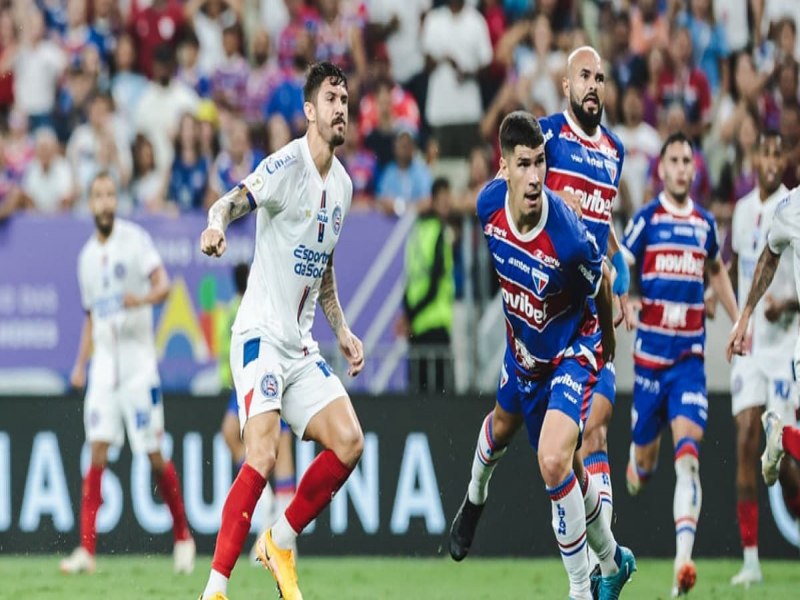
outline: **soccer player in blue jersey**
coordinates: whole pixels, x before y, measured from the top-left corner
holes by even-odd
[[[577,456],[581,433],[591,405],[592,390],[604,360],[614,354],[610,282],[603,272],[603,255],[592,236],[565,202],[544,186],[546,166],[544,139],[539,123],[529,114],[519,111],[507,115],[500,127],[501,176],[483,187],[476,205],[502,291],[507,335],[507,342],[495,407],[481,425],[468,492],[451,527],[450,552],[455,561],[465,558],[486,499],[486,487],[494,463],[504,454],[513,433],[525,423],[531,445],[538,454],[538,463],[552,502],[552,523],[570,585],[570,597],[579,600],[591,598],[586,541],[599,557],[603,577],[598,580],[600,599],[616,598],[636,567],[633,554],[615,541],[607,523],[599,517],[602,499]],[[597,296],[598,314],[588,309],[588,299]]]
[[[664,184],[664,192],[638,211],[626,228],[623,244],[637,262],[641,280],[642,302],[634,351],[635,374],[632,420],[632,440],[626,485],[632,495],[638,494],[656,467],[662,430],[669,424],[673,436],[676,479],[673,508],[676,533],[676,556],[674,566],[673,597],[685,594],[695,585],[696,571],[691,556],[702,499],[702,489],[699,474],[699,447],[707,421],[708,406],[704,365],[705,327],[704,274],[733,322],[738,319],[738,309],[729,276],[720,258],[716,224],[713,217],[688,196],[694,173],[693,148],[688,136],[678,132],[667,138],[660,153],[659,174]]]

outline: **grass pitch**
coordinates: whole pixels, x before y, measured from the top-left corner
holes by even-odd
[[[299,577],[305,600],[428,600],[565,599],[567,594],[566,576],[559,560],[548,559],[485,559],[473,556],[459,565],[446,558],[424,559],[387,558],[315,558],[300,556]],[[97,573],[91,576],[63,576],[58,571],[58,556],[2,556],[0,560],[0,598],[16,599],[147,600],[196,599],[204,587],[210,563],[209,557],[198,557],[196,572],[190,576],[174,576],[171,570],[171,559],[163,556],[99,556]],[[741,565],[738,560],[697,560],[698,582],[690,600],[785,599],[800,597],[800,564],[790,561],[762,561],[765,583],[744,590],[730,586],[728,581]],[[672,573],[672,560],[642,559],[635,577],[625,588],[623,598],[642,600],[668,599]],[[234,572],[228,591],[231,600],[270,600],[278,598],[271,577],[264,569],[251,566],[243,556]]]

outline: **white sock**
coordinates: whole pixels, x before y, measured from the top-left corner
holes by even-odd
[[[702,503],[702,491],[699,473],[699,455],[697,443],[689,438],[682,438],[676,446],[675,463],[676,479],[673,510],[676,532],[676,554],[675,565],[679,566],[691,559],[697,523]]]
[[[477,505],[485,504],[488,494],[488,485],[495,467],[507,450],[507,446],[496,446],[492,437],[492,417],[493,413],[489,413],[482,424],[472,465],[471,478],[468,489],[468,497],[470,502]]]
[[[210,599],[215,594],[219,592],[226,596],[227,592],[227,588],[228,578],[214,569],[212,569],[210,573],[208,581],[202,596],[203,600]]]
[[[743,550],[743,555],[744,563],[745,567],[754,568],[760,568],[759,562],[758,549],[757,545],[752,547],[745,547]]]
[[[570,597],[576,600],[591,598],[589,576],[589,568],[585,549],[586,545],[586,516],[583,497],[580,488],[577,484],[574,472],[570,472],[566,479],[553,488],[547,488],[552,504],[552,524],[564,566],[567,572],[570,584]]]
[[[279,548],[286,549],[292,548],[296,542],[296,540],[298,533],[294,531],[285,516],[285,514],[282,514],[273,526],[272,529],[272,539]]]
[[[601,501],[600,510],[600,517],[610,530],[613,520],[613,494],[610,476],[610,466],[608,460],[608,454],[604,451],[600,451],[590,454],[584,461],[584,466],[587,473],[590,477]],[[591,545],[591,534],[590,532],[589,549],[589,561],[590,567],[600,562]],[[587,516],[594,506],[590,507],[586,506]],[[616,563],[614,567],[616,573]]]
[[[583,485],[581,487],[584,503],[586,518],[586,527],[588,543],[591,550],[595,555],[600,564],[601,570],[603,576],[611,575],[619,571],[619,567],[615,560],[617,549],[617,545],[609,525],[605,520],[602,513],[602,508],[605,503],[597,489],[595,479],[585,472]],[[590,561],[590,565],[595,564]]]

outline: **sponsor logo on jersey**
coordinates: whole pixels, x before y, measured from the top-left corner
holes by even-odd
[[[616,180],[617,172],[617,162],[610,160],[606,159],[603,161],[605,169],[609,176],[612,182]]]
[[[484,232],[487,237],[493,237],[505,239],[507,238],[507,234],[506,230],[491,223],[487,223],[485,227]]]
[[[547,302],[543,302],[525,291],[520,289],[514,293],[502,287],[502,294],[504,302],[510,312],[524,317],[535,326],[540,326],[546,323],[548,315],[547,312]]]
[[[279,384],[275,375],[271,373],[266,373],[262,378],[260,384],[260,389],[264,397],[268,399],[274,399],[278,397],[279,391]]]
[[[292,164],[298,160],[297,154],[289,154],[288,155],[278,156],[271,156],[266,159],[264,164],[266,172],[271,175],[279,170]]]
[[[338,236],[340,231],[342,220],[342,211],[341,206],[337,204],[334,208],[332,215],[332,226],[334,234]]]
[[[551,390],[557,385],[563,385],[579,395],[583,395],[583,387],[581,383],[573,379],[569,373],[565,373],[552,379],[551,384]]]
[[[579,164],[583,164],[583,158],[577,154],[573,153],[569,156],[573,161]]]
[[[293,255],[297,261],[294,266],[295,275],[317,278],[321,278],[327,264],[330,258],[330,254],[314,250],[302,244],[294,248]]]
[[[523,261],[513,256],[508,259],[508,264],[522,271],[527,274],[531,272],[531,267]]]
[[[552,139],[553,137],[553,133],[552,129],[548,129],[545,131],[543,131],[543,138],[545,143]]]
[[[505,259],[497,253],[493,251],[492,255],[494,259],[498,264],[502,265],[505,263]]]
[[[546,286],[549,281],[549,275],[535,268],[531,268],[531,273],[536,293],[541,297],[542,294]]]
[[[578,197],[580,201],[583,213],[587,215],[599,218],[601,217],[605,220],[610,220],[613,198],[603,198],[600,188],[596,188],[590,193],[583,189],[577,189],[572,186],[565,186],[564,190]]]
[[[672,231],[675,235],[679,236],[690,237],[695,237],[696,232],[694,227],[686,225],[678,225],[673,228]],[[667,231],[669,234],[669,230],[663,230],[661,231]]]
[[[681,397],[681,404],[686,405],[695,405],[705,409],[709,408],[708,407],[708,401],[705,394],[697,392],[684,392]]]
[[[708,233],[704,227],[696,226],[694,234],[696,239],[698,243],[701,247],[705,247],[706,242]]]
[[[583,275],[586,280],[594,287],[596,279],[596,275],[597,274],[593,273],[582,264],[581,263],[578,267],[579,272]]]
[[[660,273],[682,275],[689,275],[697,277],[703,277],[705,260],[702,258],[696,258],[691,251],[684,251],[681,253],[662,253],[657,255],[655,261],[655,270]]]
[[[602,160],[596,158],[590,155],[589,154],[586,158],[586,162],[592,166],[596,167],[597,168],[603,168],[604,164]]]
[[[325,209],[321,209],[317,214],[317,221],[320,223],[327,224],[328,222],[328,217],[327,212]]]
[[[248,187],[249,187],[254,191],[259,191],[264,187],[265,179],[261,175],[257,174],[253,174],[253,176],[249,179],[248,183]]]
[[[556,268],[560,268],[560,262],[557,258],[544,253],[541,249],[537,248],[533,251],[533,255],[535,259],[543,263],[544,265],[549,266]]]

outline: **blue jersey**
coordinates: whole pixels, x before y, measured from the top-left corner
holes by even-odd
[[[508,188],[505,179],[495,179],[482,188],[477,200],[477,211],[491,254],[502,292],[508,346],[518,369],[530,379],[541,379],[566,357],[589,353],[585,358],[599,368],[599,332],[596,319],[587,308],[587,297],[597,294],[602,276],[602,254],[582,223],[563,201],[547,189],[543,188],[543,204],[540,222],[534,229],[523,235],[518,232],[510,216],[507,197]],[[593,336],[591,349],[582,344],[573,347],[579,336]]]
[[[583,221],[588,229],[593,234],[602,253],[606,254],[611,221],[612,207],[617,196],[624,156],[624,146],[617,136],[601,125],[595,135],[589,138],[565,111],[540,119],[540,124],[544,135],[547,172],[545,183],[552,190],[558,192],[563,190],[577,195],[581,201]]]
[[[705,333],[704,270],[706,261],[719,259],[719,247],[715,220],[709,213],[690,199],[685,207],[678,209],[661,195],[638,211],[627,227],[622,244],[635,256],[641,279],[642,304],[634,351],[634,359],[637,366],[653,369],[663,369],[688,356],[704,356]]]

